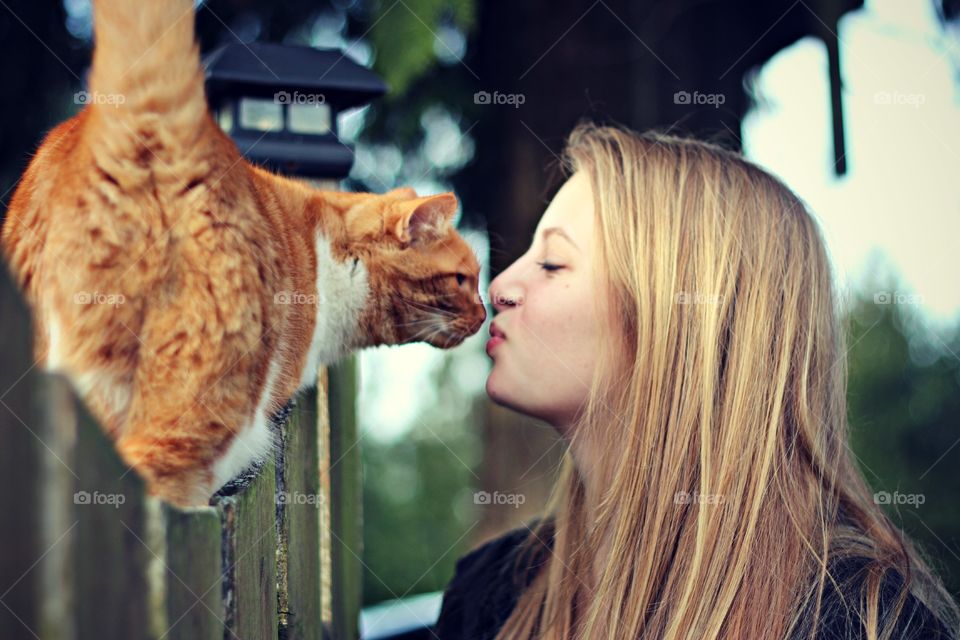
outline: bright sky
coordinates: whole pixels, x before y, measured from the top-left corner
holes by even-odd
[[[743,129],[745,154],[783,178],[809,205],[822,224],[838,275],[847,285],[857,282],[868,269],[870,252],[881,252],[900,275],[905,293],[922,295],[922,308],[936,324],[960,317],[960,79],[958,34],[944,35],[930,0],[867,0],[865,10],[847,14],[840,25],[848,174],[838,180],[832,173],[833,154],[826,50],[821,42],[810,37],[781,52],[761,70],[757,87],[765,103],[748,114]]]

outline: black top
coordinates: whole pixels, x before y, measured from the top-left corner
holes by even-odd
[[[454,576],[445,591],[438,620],[433,630],[437,640],[492,640],[506,621],[517,602],[520,593],[532,580],[532,574],[517,585],[512,575],[518,547],[535,525],[531,524],[513,530],[474,549],[457,561]],[[958,640],[933,615],[930,610],[911,595],[904,605],[894,640]],[[865,635],[855,614],[847,614],[830,582],[824,591],[820,640],[863,639]],[[899,576],[884,581],[881,591],[880,620],[897,594]],[[857,573],[864,563],[855,559],[848,559],[837,565],[832,574],[841,582]],[[543,542],[552,547],[552,538]]]

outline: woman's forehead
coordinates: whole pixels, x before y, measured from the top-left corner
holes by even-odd
[[[574,239],[583,238],[589,238],[592,234],[594,216],[593,207],[593,197],[588,176],[582,172],[576,172],[563,184],[545,211],[537,227],[538,238],[546,228],[559,227]]]

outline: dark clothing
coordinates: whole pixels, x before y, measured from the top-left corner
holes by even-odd
[[[533,580],[533,574],[521,580],[522,584],[516,584],[512,576],[517,547],[533,528],[532,524],[511,531],[478,547],[457,561],[454,576],[445,591],[440,614],[434,630],[437,640],[491,640],[506,621],[517,602],[520,592]],[[934,618],[933,613],[911,595],[905,603],[894,640],[957,640]],[[856,614],[847,615],[829,581],[824,593],[821,629],[818,640],[864,639],[865,635],[860,629]],[[882,623],[885,608],[892,604],[899,586],[896,579],[885,581],[881,593],[880,614]],[[839,582],[857,574],[863,563],[847,559],[832,572]],[[552,539],[546,539],[545,543],[552,547]]]
[[[520,527],[486,543],[468,553],[457,561],[454,575],[444,593],[441,609],[436,625],[435,632],[439,640],[486,640],[494,638],[511,613],[522,590],[514,581],[513,570],[517,547],[529,534],[528,527]],[[529,577],[524,586],[528,585],[533,576]]]

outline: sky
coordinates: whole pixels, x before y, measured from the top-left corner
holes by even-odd
[[[960,60],[957,31],[945,33],[929,0],[867,0],[864,10],[845,15],[839,27],[848,174],[838,178],[832,173],[833,157],[826,50],[820,41],[809,37],[780,52],[764,66],[755,84],[761,103],[747,115],[743,128],[744,154],[781,177],[806,202],[822,225],[841,286],[850,287],[878,268],[874,259],[882,255],[903,281],[901,300],[917,303],[933,327],[960,318],[960,80]]]

